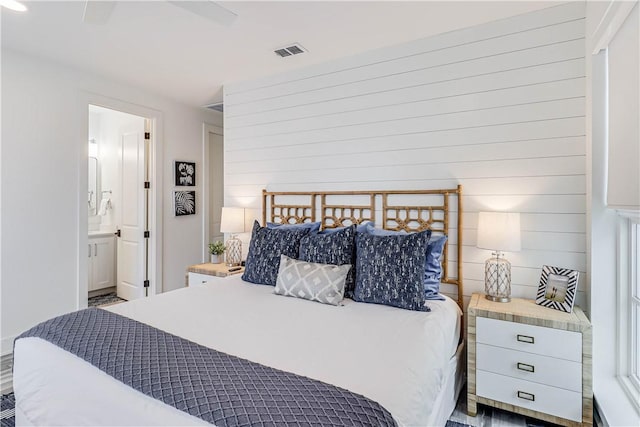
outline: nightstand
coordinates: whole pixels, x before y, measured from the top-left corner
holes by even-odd
[[[233,268],[239,268],[237,267],[229,267],[223,263],[216,264],[208,263],[203,263],[190,266],[187,269],[186,282],[186,286],[205,282],[238,274],[242,274],[244,271],[244,267],[242,267],[238,270],[230,272],[229,270]]]
[[[476,416],[478,403],[502,409],[565,426],[593,425],[592,374],[592,337],[591,324],[579,307],[574,307],[573,313],[566,313],[536,305],[534,300],[513,298],[510,303],[498,303],[487,300],[483,294],[474,293],[468,307],[468,392],[467,399],[469,415]]]

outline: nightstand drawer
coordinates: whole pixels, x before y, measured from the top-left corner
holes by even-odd
[[[477,388],[476,392],[478,396],[528,409],[579,422],[582,422],[582,394],[558,388],[479,370],[477,370]]]
[[[580,393],[582,392],[582,367],[581,363],[524,352],[478,343],[476,351],[476,365],[477,369],[556,387]]]
[[[582,333],[556,329],[481,317],[476,317],[476,342],[480,343],[543,355],[578,362],[582,362]]]
[[[206,283],[204,282],[219,280],[216,276],[197,273],[189,272],[188,275],[188,280],[189,286],[193,286],[197,284]]]

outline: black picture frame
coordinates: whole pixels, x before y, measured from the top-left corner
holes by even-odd
[[[196,215],[196,192],[193,190],[178,190],[174,192],[173,198],[174,204],[174,214],[177,218],[179,216]]]
[[[196,186],[196,162],[180,161],[174,161],[175,186]]]
[[[575,270],[543,265],[539,286],[536,298],[536,304],[561,311],[571,313],[573,308],[577,291],[579,272]]]

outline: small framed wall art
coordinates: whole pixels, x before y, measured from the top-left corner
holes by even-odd
[[[548,266],[543,266],[536,299],[536,304],[568,313],[572,312],[573,307],[577,290],[579,272],[571,269]]]
[[[174,212],[175,216],[195,215],[196,211],[196,196],[195,191],[174,191]]]
[[[175,178],[175,186],[196,186],[196,162],[176,161],[174,162]]]

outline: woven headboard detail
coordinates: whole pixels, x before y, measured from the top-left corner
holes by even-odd
[[[377,226],[388,230],[413,232],[431,229],[434,235],[445,234],[450,237],[445,246],[442,260],[443,274],[441,282],[457,286],[458,304],[463,308],[462,262],[460,262],[462,253],[462,186],[453,189],[382,191],[339,191],[317,192],[271,192],[263,189],[263,222],[286,223],[290,224],[320,221],[322,229],[340,227],[372,220]],[[456,260],[450,260],[450,245],[456,247]],[[451,217],[455,217],[456,228],[451,227]],[[456,269],[450,268],[455,263]]]

